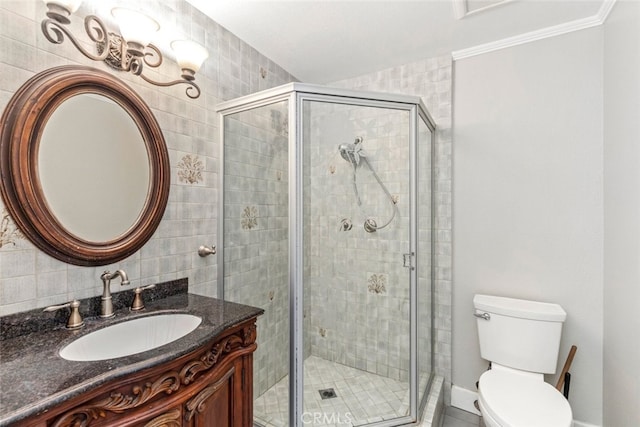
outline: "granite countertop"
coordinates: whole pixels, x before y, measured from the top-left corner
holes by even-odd
[[[65,328],[63,323],[52,329],[32,332],[0,341],[0,425],[6,425],[40,413],[68,399],[88,391],[109,381],[127,376],[134,372],[168,362],[197,349],[229,327],[263,313],[261,309],[202,296],[183,293],[148,302],[144,311],[135,313],[123,308],[116,310],[116,316],[109,319],[85,318],[85,327],[74,332]],[[191,333],[173,342],[145,352],[109,360],[86,362],[68,361],[57,355],[60,349],[80,336],[119,322],[160,313],[188,313],[202,317],[202,323]]]

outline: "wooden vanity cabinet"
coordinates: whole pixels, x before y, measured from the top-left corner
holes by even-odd
[[[16,424],[21,427],[176,427],[249,427],[253,425],[253,355],[255,349],[256,330],[255,317],[227,330],[199,349],[166,364],[140,371],[125,378],[108,382],[96,389],[71,399],[40,415]]]

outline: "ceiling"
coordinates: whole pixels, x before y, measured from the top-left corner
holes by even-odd
[[[214,20],[295,76],[303,82],[323,84],[376,71],[425,58],[441,55],[537,30],[595,16],[605,0],[314,0],[187,0]]]

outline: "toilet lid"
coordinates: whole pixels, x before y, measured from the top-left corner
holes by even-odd
[[[561,393],[552,386],[542,380],[512,373],[499,372],[494,370],[489,370],[480,376],[479,387],[480,398],[485,409],[497,422],[506,427],[570,427],[572,423],[572,412],[568,402]]]

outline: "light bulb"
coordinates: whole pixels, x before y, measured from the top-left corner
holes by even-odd
[[[208,58],[209,54],[205,48],[197,43],[187,40],[176,40],[171,43],[171,46],[175,53],[177,62],[182,69],[188,71],[187,75],[189,75],[193,78],[193,74],[199,70],[203,62]],[[182,76],[188,79],[190,79],[184,75]]]
[[[140,12],[130,9],[120,7],[112,9],[111,13],[117,21],[120,28],[121,35],[126,41],[130,50],[134,54],[138,54],[142,55],[142,50],[149,44],[155,33],[159,30],[160,26],[157,21]]]
[[[77,11],[83,0],[42,0],[49,8],[49,5],[53,5],[61,7],[71,14]]]

